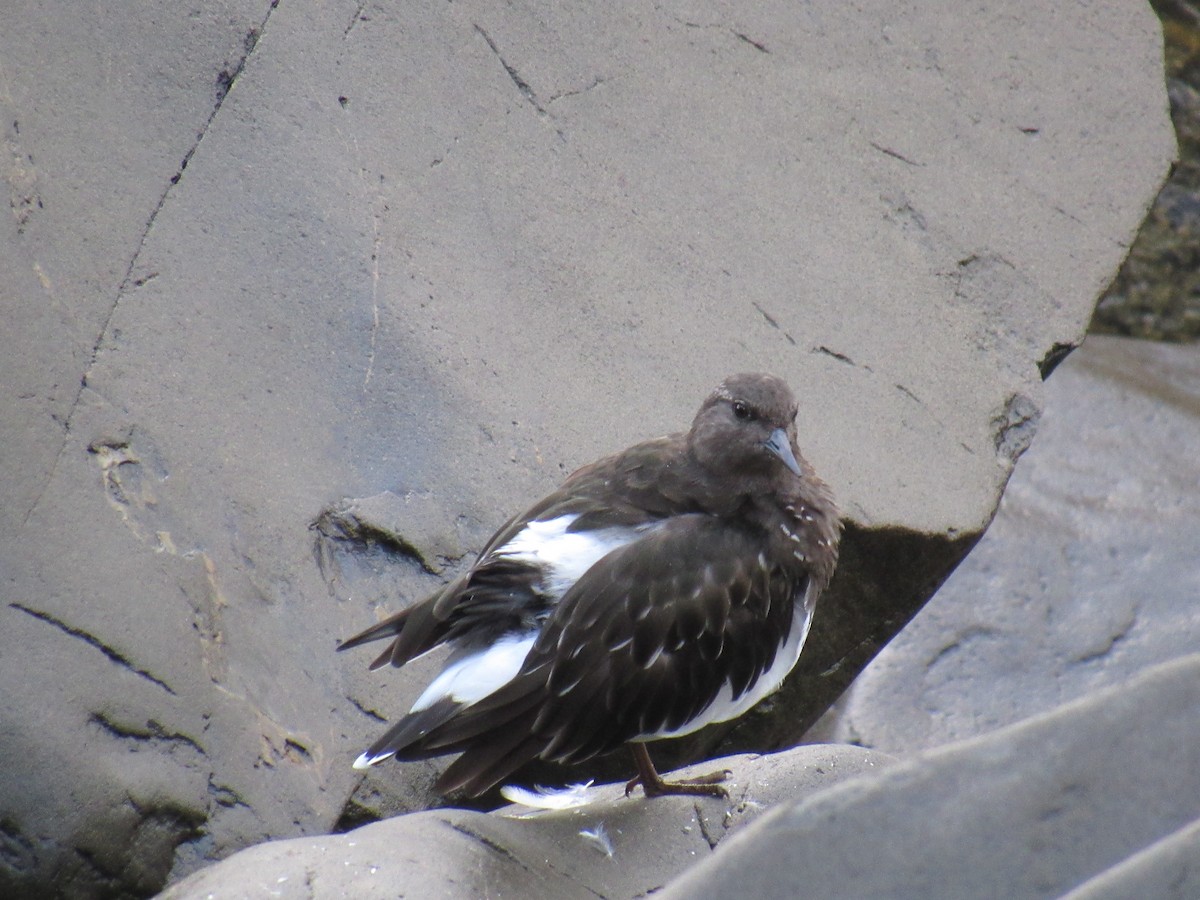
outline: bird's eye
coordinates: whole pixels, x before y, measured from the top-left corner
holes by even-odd
[[[741,401],[735,401],[733,405],[733,410],[736,417],[740,420],[749,420],[753,418],[753,412],[747,404]]]

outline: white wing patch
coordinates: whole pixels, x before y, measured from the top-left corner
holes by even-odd
[[[518,673],[536,638],[536,631],[527,634],[507,636],[493,645],[453,658],[416,700],[409,714],[421,712],[445,697],[463,705],[470,705],[486,697],[513,679]],[[355,769],[363,770],[394,755],[395,750],[374,755],[367,751],[360,755],[351,766]]]
[[[425,709],[445,697],[466,705],[475,703],[494,692],[515,677],[534,643],[537,633],[506,637],[492,645],[454,660],[447,665],[415,701],[410,712],[415,713]]]
[[[547,594],[556,601],[591,567],[610,552],[633,541],[653,528],[657,523],[634,528],[615,527],[585,532],[569,532],[569,528],[579,514],[567,514],[549,520],[531,521],[507,543],[494,551],[494,555],[506,557],[540,567],[545,571],[543,586]]]

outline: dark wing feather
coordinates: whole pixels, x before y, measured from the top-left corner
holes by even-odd
[[[537,730],[553,737],[575,760],[608,751],[631,739],[681,727],[708,706],[728,680],[737,698],[769,667],[793,624],[793,601],[807,578],[802,569],[763,568],[764,535],[752,528],[740,528],[708,515],[688,515],[672,519],[634,544],[610,554],[580,578],[548,622],[530,654],[527,665],[550,661],[548,684],[559,684],[543,701]],[[586,735],[583,726],[600,709],[614,727]],[[572,687],[577,671],[589,673]]]
[[[463,638],[482,646],[512,632],[531,630],[546,611],[546,602],[535,589],[541,574],[535,567],[504,558],[495,558],[479,564],[435,593],[341,643],[337,650],[346,650],[372,641],[390,638],[394,641],[369,667],[373,670],[388,664],[400,667],[441,644]]]
[[[364,755],[370,757],[377,757],[395,754],[402,759],[407,758],[403,752],[405,748],[419,741],[433,729],[449,721],[462,709],[463,705],[450,698],[442,698],[421,711],[408,714],[390,727],[382,736],[372,743]]]

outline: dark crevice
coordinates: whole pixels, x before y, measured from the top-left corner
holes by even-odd
[[[831,357],[839,361],[857,367],[857,363],[847,355],[833,350],[823,345],[812,348],[811,352],[820,353]]]
[[[756,302],[751,301],[752,305],[769,325],[782,333],[789,343],[795,346],[797,342],[789,333],[783,330],[776,319],[772,316]]]
[[[293,738],[286,738],[284,744],[284,757],[297,762],[312,763],[312,755],[309,749],[304,745]]]
[[[378,723],[384,723],[388,720],[383,716],[374,710],[366,707],[353,697],[346,697],[352,705],[362,713]]]
[[[983,532],[946,534],[918,532],[895,527],[866,528],[847,519],[841,546],[841,559],[832,583],[820,600],[812,629],[799,662],[778,693],[735,722],[710,726],[693,736],[659,745],[678,744],[682,760],[747,752],[767,752],[798,745],[808,730],[878,652],[919,611],[976,543]]]
[[[377,547],[415,562],[428,574],[439,575],[445,571],[445,564],[453,564],[457,559],[440,559],[422,549],[399,533],[365,516],[358,515],[352,503],[341,508],[324,510],[310,526],[319,536],[316,552],[318,567],[327,582],[334,576],[325,541],[346,545],[357,545],[369,549]]]
[[[9,604],[10,607],[21,611],[37,619],[53,626],[68,635],[83,641],[101,652],[113,662],[149,681],[174,696],[176,693],[167,683],[134,664],[123,655],[94,636],[83,630],[70,625],[51,615],[14,602]]]
[[[917,167],[923,167],[924,164],[912,160],[897,151],[872,141],[869,143],[871,147],[884,154],[890,157],[898,160],[910,166]]]
[[[348,37],[352,30],[357,26],[360,21],[364,22],[369,21],[369,17],[364,15],[367,4],[364,0],[364,2],[360,2],[357,7],[350,22],[343,31],[343,38]]]
[[[184,734],[168,731],[156,720],[148,719],[144,727],[137,727],[115,721],[104,713],[93,712],[88,719],[114,738],[150,743],[161,742],[189,747],[201,755],[206,755],[204,748],[193,738]]]
[[[732,31],[735,37],[753,47],[757,50],[765,54],[770,54],[769,49],[761,42],[750,37],[742,32]]]
[[[475,29],[483,38],[523,97],[542,115],[546,115],[546,111],[539,102],[535,92],[529,84],[523,79],[518,71],[504,58],[495,42],[487,32],[476,23]]]
[[[369,808],[358,802],[352,795],[344,805],[331,831],[334,834],[344,834],[360,827],[380,821],[385,817],[377,810]]]
[[[527,872],[533,871],[530,867],[506,847],[496,841],[469,828],[461,823],[447,822],[450,827],[455,831],[466,836],[484,846],[489,850],[506,859],[515,863]]]
[[[239,807],[250,809],[250,805],[233,789],[225,785],[216,784],[210,774],[208,784],[208,791],[213,800],[220,806],[228,808]]]
[[[1038,364],[1039,373],[1043,381],[1047,379],[1062,361],[1075,349],[1076,345],[1070,343],[1056,342]]]

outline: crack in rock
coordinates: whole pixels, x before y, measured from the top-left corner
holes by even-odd
[[[767,323],[771,327],[781,332],[786,339],[791,345],[796,346],[797,342],[792,336],[779,325],[778,321],[756,302],[751,301],[752,305]]]
[[[872,141],[868,141],[869,145],[874,149],[890,157],[898,160],[910,166],[917,167],[923,167],[925,164],[910,159],[896,150]]]
[[[549,97],[547,101],[547,106],[559,100],[579,96],[585,94],[605,83],[610,79],[604,76],[596,76],[591,83],[582,88],[568,90],[556,93]]]
[[[73,400],[63,422],[63,436],[54,461],[33,502],[24,515],[23,521],[27,522],[39,505],[56,472],[71,436],[73,422],[84,392],[88,386],[101,349],[109,333],[117,308],[130,290],[137,288],[139,279],[135,272],[157,218],[223,106],[228,95],[243,72],[250,56],[257,47],[279,0],[273,0],[259,25],[250,29],[243,40],[243,54],[231,69],[225,67],[216,75],[217,93],[214,107],[184,156],[175,174],[169,178],[155,206],[148,216],[131,257],[91,348]],[[140,278],[142,285],[150,278]]]
[[[759,51],[765,54],[770,54],[770,51],[764,43],[752,38],[745,33],[730,29],[731,33],[737,38]]]
[[[34,609],[17,602],[10,602],[9,606],[25,613],[38,620],[53,626],[68,635],[82,641],[100,651],[113,662],[154,684],[173,696],[177,695],[175,690],[168,684],[144,669],[137,666],[119,652],[84,630],[71,625],[46,612]]]
[[[1038,363],[1039,374],[1044,382],[1062,361],[1077,347],[1073,343],[1055,342]]]
[[[452,829],[478,843],[499,856],[515,863],[527,872],[535,871],[506,847],[489,837],[479,833],[461,823],[446,822]]]
[[[699,828],[702,836],[710,848],[710,850],[714,850],[720,841],[720,836],[715,836],[710,830],[709,825],[699,801],[693,801],[693,807]]]
[[[366,22],[371,21],[369,17],[364,15],[367,5],[366,0],[362,1],[358,5],[349,23],[343,31],[343,39],[347,38],[351,32],[355,29],[359,22]]]
[[[0,818],[0,866],[14,872],[34,872],[38,867],[39,854],[33,840],[22,832],[10,820]]]
[[[539,114],[545,116],[547,112],[540,103],[534,90],[522,77],[516,68],[511,65],[501,53],[496,43],[488,33],[479,25],[475,24],[475,29],[483,38],[525,100],[531,104]]]
[[[823,345],[819,345],[810,349],[810,352],[828,355],[834,359],[852,366],[860,367],[852,358],[845,354],[831,349]],[[865,371],[874,371],[868,366],[861,366]]]
[[[375,710],[365,706],[353,696],[346,695],[346,699],[360,712],[377,723],[385,723],[389,720]]]
[[[238,792],[229,786],[218,784],[213,780],[211,773],[208,782],[208,791],[213,800],[217,805],[228,808],[240,807],[251,809],[250,804],[242,798]]]
[[[93,712],[89,717],[89,721],[114,738],[153,745],[164,744],[171,746],[180,746],[189,748],[202,756],[207,756],[206,752],[197,740],[186,734],[169,731],[160,723],[153,719],[148,719],[143,727],[117,721],[106,712]]]
[[[309,527],[318,534],[317,558],[318,566],[326,580],[331,582],[339,577],[334,551],[339,545],[356,544],[366,549],[381,548],[387,552],[407,558],[418,564],[427,574],[439,576],[464,557],[465,553],[456,536],[447,532],[428,531],[414,535],[414,529],[421,527],[422,513],[436,512],[436,504],[427,496],[411,492],[403,496],[387,491],[369,498],[347,499],[324,510]]]

